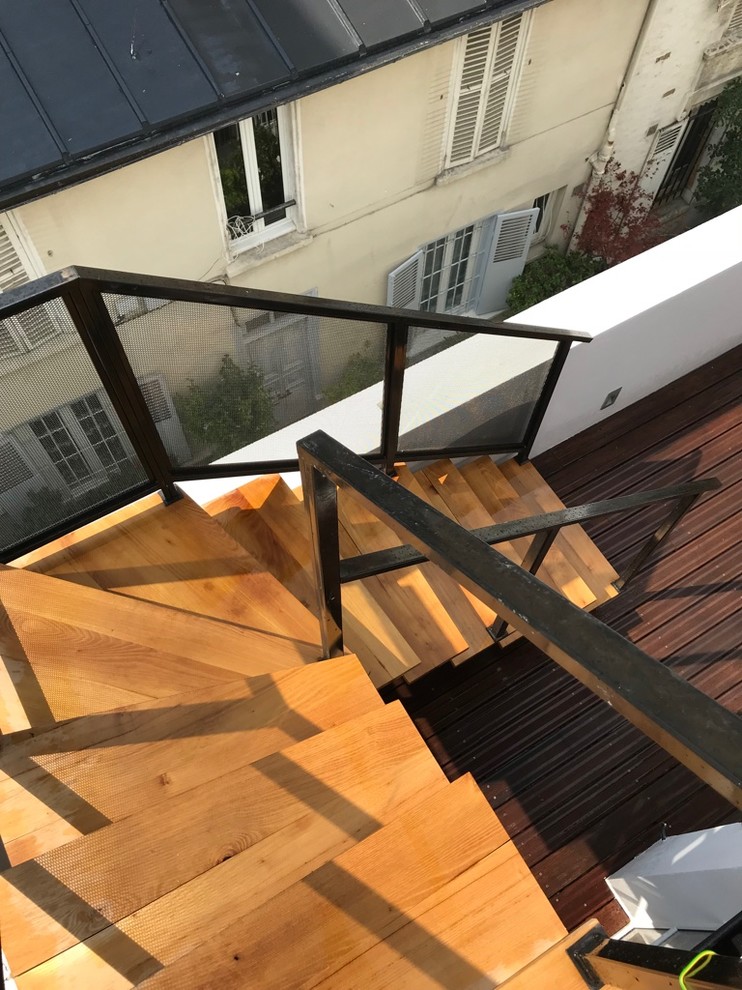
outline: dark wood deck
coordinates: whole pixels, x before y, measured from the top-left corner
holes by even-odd
[[[569,929],[596,914],[611,933],[625,922],[603,879],[659,838],[664,823],[672,834],[739,820],[741,814],[527,642],[501,652],[489,651],[459,668],[443,667],[411,688],[400,688],[400,695],[450,779],[471,770]],[[596,612],[600,618],[725,706],[739,713],[742,699],[742,346],[613,416],[537,459],[535,464],[568,506],[707,476],[719,476],[724,486],[696,506],[626,591]],[[618,571],[660,518],[662,508],[631,517],[609,518],[589,527],[590,534]]]

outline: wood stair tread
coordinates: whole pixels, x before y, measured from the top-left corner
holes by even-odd
[[[557,539],[562,541],[562,547],[566,556],[588,584],[601,602],[618,594],[613,583],[618,579],[619,575],[593,542],[581,526],[571,526],[563,529]],[[528,462],[518,466],[519,470],[515,472],[510,461],[500,467],[503,472],[513,483],[517,490],[522,491],[527,487],[542,512],[560,511],[565,508],[564,504],[543,478],[532,463]]]
[[[30,738],[24,733],[19,741],[6,736],[0,761],[0,817],[4,846],[13,866],[106,825],[146,809],[333,726],[382,707],[382,702],[357,659],[350,656],[315,665],[244,679],[64,723]]]
[[[235,679],[239,676],[255,676],[308,663],[317,657],[317,648],[268,632],[252,630],[62,580],[34,572],[0,565],[0,731],[8,732],[114,708]]]
[[[278,475],[264,477],[248,483],[239,490],[242,512],[249,516],[256,514],[274,542],[265,552],[265,541],[251,542],[249,547],[280,580],[285,580],[300,600],[313,611],[317,606],[313,573],[308,519],[304,505]],[[419,663],[419,659],[398,628],[377,601],[365,582],[354,582],[343,589],[345,640],[349,649],[360,658],[376,686],[380,686],[407,672]],[[224,511],[231,512],[230,524],[236,537],[238,533],[233,506],[219,500],[206,507],[219,519]],[[250,539],[252,535],[246,527],[254,525],[249,523],[239,533],[240,538]]]
[[[15,978],[48,960],[49,988],[61,985],[60,968],[71,962],[79,986],[104,987],[101,981],[86,983],[79,966],[91,954],[78,944],[88,939],[111,940],[120,966],[124,954],[142,979],[148,965],[166,961],[167,951],[183,952],[183,941],[210,937],[203,917],[209,917],[213,936],[233,914],[253,909],[315,868],[418,804],[425,795],[447,789],[445,777],[398,702],[353,719],[260,760],[12,868],[0,876],[0,907],[5,951]],[[131,940],[135,935],[138,952],[131,952]]]
[[[431,586],[418,566],[381,575],[374,580],[373,587],[380,590],[378,600],[385,608],[397,627],[405,629],[405,636],[419,659],[436,666],[467,648],[468,644],[446,610],[442,607]],[[400,544],[395,533],[347,492],[340,491],[338,500],[340,525],[346,536],[346,541],[341,540],[341,549],[344,556],[368,553]]]
[[[395,942],[407,948],[407,986],[411,976],[452,972],[453,980],[444,986],[471,985],[473,975],[484,976],[471,961],[437,937],[437,930],[464,924],[474,908],[482,908],[514,880],[506,865],[515,850],[471,777],[463,777],[397,817],[393,821],[275,897],[263,911],[246,912],[216,936],[142,984],[146,990],[163,990],[185,985],[191,973],[197,975],[199,988],[250,988],[385,986],[378,962],[386,941],[386,960],[396,957]],[[565,933],[542,894],[538,936],[530,938],[551,944]],[[491,932],[480,931],[478,948],[492,960],[499,954]],[[291,952],[277,952],[275,947],[291,945]],[[480,913],[477,919],[484,930],[487,921]]]
[[[15,561],[15,565],[117,593],[170,606],[317,646],[318,624],[304,606],[194,502],[186,496],[166,506],[155,493]]]
[[[500,984],[501,990],[566,990],[585,990],[586,985],[585,980],[567,953],[570,948],[599,925],[595,919],[584,923],[578,928],[532,960],[529,964]],[[608,985],[603,990],[613,990]]]

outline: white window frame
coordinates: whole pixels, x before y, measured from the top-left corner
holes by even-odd
[[[490,27],[489,47],[483,75],[480,96],[470,154],[465,157],[453,158],[453,146],[458,109],[462,95],[463,73],[469,35],[462,37],[456,47],[452,71],[453,84],[451,88],[446,136],[444,168],[452,169],[467,165],[482,157],[503,149],[507,146],[507,135],[516,101],[532,19],[532,12],[528,10],[520,13],[520,25],[517,43],[509,78],[508,88],[503,107],[501,123],[497,141],[484,147],[480,147],[481,135],[487,108],[487,100],[493,81],[492,70],[503,21],[497,22]]]
[[[121,444],[128,458],[134,459],[136,455],[126,434],[117,429],[115,413],[105,392],[99,389],[88,392],[60,406],[55,407],[32,417],[12,431],[28,463],[34,461],[38,471],[37,480],[41,480],[40,488],[46,484],[71,494],[93,490],[105,482],[110,470],[100,459],[72,408],[75,401],[88,399],[92,394],[98,399],[114,430],[114,434]],[[76,450],[90,470],[90,474],[71,483],[65,478],[31,426],[31,422],[53,413],[58,416]]]
[[[482,229],[484,221],[476,221],[423,246],[421,293],[420,309],[425,311],[435,313],[461,314],[470,310],[469,302],[472,292],[472,285],[476,277],[481,250]],[[436,250],[440,243],[443,247],[442,262],[440,266],[437,292],[429,297],[423,297],[423,288],[428,277],[425,270],[428,255]],[[467,252],[454,261],[454,253],[458,245],[457,241],[469,236],[469,244]],[[458,286],[461,290],[460,302],[447,306],[449,291],[455,292]],[[424,304],[434,300],[436,305],[429,307]],[[451,281],[454,275],[458,276],[457,281]]]
[[[252,222],[252,230],[237,237],[230,236],[225,202],[217,153],[213,133],[206,138],[217,205],[217,211],[228,254],[235,255],[296,230],[299,217],[299,206],[286,207],[286,217],[268,224],[263,217]],[[296,113],[294,105],[276,107],[278,125],[282,172],[285,201],[298,200],[299,188],[296,164],[299,158],[296,140],[298,129]],[[261,206],[255,213],[262,211],[262,205],[252,124],[252,116],[238,122],[251,207]]]

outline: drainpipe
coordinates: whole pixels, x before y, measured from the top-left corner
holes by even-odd
[[[567,249],[572,250],[574,241],[582,226],[585,216],[585,205],[589,193],[605,172],[606,167],[613,154],[617,121],[623,104],[628,85],[633,75],[657,9],[662,0],[649,0],[642,23],[635,42],[608,124],[604,140],[600,148],[588,160],[591,167],[591,174]]]

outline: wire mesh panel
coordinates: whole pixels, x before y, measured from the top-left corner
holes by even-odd
[[[255,463],[296,458],[296,441],[317,429],[324,429],[361,454],[379,450],[386,325],[253,309],[108,294],[103,296],[168,453],[175,467],[201,467],[219,461]]]
[[[62,302],[55,300],[0,321],[0,372],[3,401],[0,405],[0,547],[5,551],[87,511],[105,507],[106,503],[149,480],[130,444]]]
[[[547,376],[556,348],[555,342],[430,329],[417,327],[410,329],[400,425],[400,450],[408,454],[418,450],[486,444],[520,444]]]

